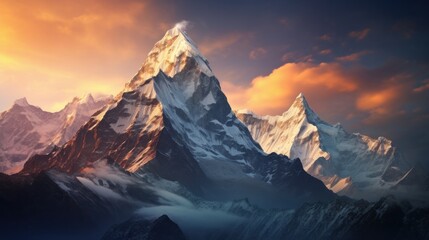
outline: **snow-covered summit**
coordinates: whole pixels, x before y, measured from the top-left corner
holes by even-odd
[[[299,94],[289,109],[280,116],[256,116],[242,113],[237,111],[237,116],[249,129],[253,137],[267,153],[274,152],[288,155],[291,159],[299,158],[307,172],[323,181],[327,187],[335,192],[352,196],[361,197],[365,195],[379,196],[402,180],[412,168],[411,164],[405,160],[396,148],[392,146],[392,142],[384,137],[380,137],[375,139],[361,134],[350,134],[339,124],[332,125],[320,119],[311,108],[303,94]]]
[[[277,116],[267,115],[259,115],[255,113],[249,109],[243,109],[235,110],[235,114],[242,116],[246,115],[249,117],[253,118],[267,121],[272,123],[280,121],[286,121],[292,117],[299,118],[304,120],[304,119],[308,122],[318,122],[322,121],[316,113],[312,110],[307,101],[304,94],[300,93],[296,98],[288,110],[282,114]]]
[[[293,117],[301,117],[306,118],[307,121],[313,123],[321,121],[319,117],[310,107],[303,93],[300,93],[295,99],[295,100],[291,106],[287,111],[282,114],[282,118],[283,117],[287,119]]]
[[[150,51],[146,60],[136,76],[130,83],[131,88],[137,86],[146,80],[157,75],[161,71],[168,76],[172,77],[183,70],[186,66],[191,64],[194,71],[203,73],[208,76],[214,76],[206,58],[203,57],[196,45],[186,33],[183,26],[177,24],[173,28],[167,31],[162,39],[156,43],[152,50]],[[190,59],[194,62],[189,63]]]

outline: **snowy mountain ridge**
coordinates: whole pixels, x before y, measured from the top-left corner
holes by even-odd
[[[300,162],[291,160],[284,156],[273,154],[267,155],[253,139],[247,129],[235,116],[230,107],[218,81],[211,71],[207,61],[200,53],[193,42],[182,29],[175,27],[167,32],[161,40],[157,42],[139,71],[113,101],[93,116],[76,134],[72,139],[59,149],[46,156],[37,156],[27,162],[21,174],[32,174],[53,168],[69,173],[81,172],[87,165],[102,159],[110,159],[127,171],[134,173],[143,172],[150,172],[168,180],[177,181],[195,193],[206,197],[231,199],[247,197],[252,198],[259,203],[266,201],[269,197],[279,205],[296,204],[304,199],[327,199],[334,196],[320,181],[310,176],[303,170]],[[307,183],[297,186],[298,181]],[[278,189],[284,189],[280,195]]]
[[[108,226],[131,216],[130,220],[113,227],[104,235],[107,239],[148,238],[151,232],[173,233],[182,231],[186,239],[353,239],[363,237],[367,239],[387,239],[397,235],[399,240],[411,235],[420,240],[427,238],[428,209],[412,210],[408,203],[398,204],[386,197],[375,204],[337,196],[326,188],[323,182],[305,172],[302,161],[275,153],[265,153],[246,127],[231,109],[217,79],[211,72],[208,63],[181,28],[173,28],[157,43],[136,75],[117,96],[89,118],[65,144],[54,148],[48,154],[36,154],[26,162],[22,171],[13,175],[0,174],[0,230],[6,238],[49,238],[89,239],[100,238]],[[283,130],[290,127],[298,137],[291,139],[292,153],[307,153],[304,147],[328,158],[309,162],[313,164],[306,171],[317,169],[330,178],[326,173],[340,174],[334,166],[336,154],[343,156],[348,146],[368,148],[365,144],[357,145],[354,134],[348,134],[338,125],[332,126],[322,121],[310,108],[302,94],[288,113],[278,117],[258,117],[247,111],[240,111],[254,127],[249,129],[263,137],[270,130],[273,134],[270,144],[274,145],[287,138]],[[337,143],[325,140],[338,139],[342,142],[349,137],[350,141],[329,152],[327,147]],[[388,154],[392,149],[376,143],[370,148]],[[405,168],[395,161],[389,165],[400,172]],[[383,175],[383,179],[396,179],[394,171]],[[152,224],[165,214],[160,220],[172,219],[166,224]],[[67,126],[71,126],[75,116],[68,114]],[[82,102],[91,104],[92,98],[87,96]],[[183,234],[172,234],[169,238],[176,239]]]
[[[28,158],[37,153],[46,153],[55,145],[61,145],[71,138],[75,133],[90,117],[96,111],[109,101],[112,97],[102,96],[95,99],[89,93],[81,98],[75,98],[61,110],[57,112],[47,112],[38,107],[29,104],[26,98],[17,99],[11,108],[0,115],[0,172],[13,173],[18,172]]]
[[[376,197],[385,194],[393,187],[402,181],[412,169],[412,164],[408,162],[392,144],[391,140],[381,137],[376,139],[356,133],[350,134],[339,124],[331,125],[323,121],[310,107],[303,94],[299,94],[289,109],[280,116],[258,116],[247,110],[240,110],[236,112],[237,116],[249,129],[255,139],[267,153],[274,152],[287,155],[292,159],[299,158],[307,172],[323,181],[328,188],[338,193],[356,197],[364,197],[372,194]]]
[[[187,59],[191,58],[195,60],[196,68],[207,76],[214,76],[206,58],[203,57],[196,45],[190,38],[181,26],[178,25],[167,31],[162,39],[156,43],[152,50],[149,53],[147,58],[143,64],[141,69],[130,83],[126,89],[129,90],[139,85],[146,80],[156,76],[161,71],[168,76],[172,78],[177,74],[182,71],[187,64]]]

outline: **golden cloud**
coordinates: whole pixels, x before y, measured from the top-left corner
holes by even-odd
[[[357,108],[360,110],[370,111],[379,114],[384,114],[388,113],[388,109],[389,105],[398,95],[399,89],[394,87],[389,88],[378,91],[370,92],[362,94],[357,100],[356,103]]]
[[[408,74],[399,74],[383,80],[382,80],[380,85],[374,89],[362,89],[357,97],[355,105],[358,110],[368,113],[368,117],[363,121],[366,123],[376,123],[380,121],[384,121],[387,118],[406,112],[404,105],[411,96],[414,89],[412,87],[412,80]]]
[[[370,53],[370,52],[365,50],[363,51],[362,51],[343,56],[337,58],[338,61],[346,62],[350,62],[359,60],[362,57]]]
[[[311,64],[309,63],[287,63],[282,66],[274,70],[267,76],[260,76],[253,79],[250,86],[246,88],[240,87],[234,88],[234,84],[223,82],[222,85],[227,95],[234,108],[239,108],[244,107],[249,108],[260,114],[276,114],[285,111],[289,105],[300,92],[311,94],[324,91],[335,92],[350,92],[355,91],[358,87],[353,78],[346,75],[338,64],[332,63]]]
[[[385,72],[370,75],[374,72],[359,68],[347,69],[338,63],[325,63],[317,64],[306,62],[287,63],[267,75],[254,78],[248,86],[237,85],[227,81],[222,81],[222,86],[230,103],[234,109],[248,108],[259,114],[280,114],[286,111],[300,92],[304,93],[317,112],[327,119],[332,119],[336,121],[340,118],[357,120],[367,124],[377,124],[389,118],[403,114],[406,108],[406,103],[413,92],[418,93],[427,89],[426,82],[420,87],[413,89],[411,76],[405,74]]]
[[[380,121],[384,121],[384,119],[401,113],[401,111],[397,103],[403,98],[402,93],[403,95],[404,89],[398,86],[393,86],[388,88],[382,89],[377,91],[365,92],[358,97],[356,101],[356,106],[358,110],[367,112],[368,116],[364,119],[364,123],[371,124],[376,123]]]

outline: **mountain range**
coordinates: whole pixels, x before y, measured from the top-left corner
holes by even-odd
[[[404,156],[397,148],[393,146],[392,141],[383,137],[373,138],[357,133],[348,133],[340,124],[332,125],[322,120],[311,108],[303,94],[299,94],[289,109],[280,116],[259,116],[246,109],[236,111],[236,115],[248,128],[254,138],[267,153],[274,152],[286,155],[293,159],[300,159],[306,171],[313,176],[323,181],[328,188],[339,194],[357,198],[362,198],[374,200],[393,192],[405,185],[417,186],[419,182],[411,179],[420,174],[420,179],[424,176],[415,169],[415,164]]]
[[[102,106],[71,135],[65,135],[66,131],[53,135],[51,139],[63,139],[64,143],[32,155],[25,163],[22,170],[12,175],[0,174],[0,231],[5,238],[10,239],[94,239],[226,239],[329,239],[332,235],[344,239],[352,239],[362,233],[368,239],[382,239],[397,234],[388,230],[397,229],[401,235],[424,239],[429,237],[425,224],[429,221],[427,208],[414,206],[405,201],[397,202],[394,197],[383,198],[376,203],[340,197],[325,186],[324,182],[309,174],[308,159],[293,158],[266,149],[262,140],[255,136],[255,130],[271,136],[269,131],[252,127],[243,117],[253,117],[257,123],[259,118],[247,112],[232,110],[208,62],[181,26],[177,25],[166,32],[163,38],[155,44],[142,66],[121,92]],[[296,117],[290,128],[316,137],[308,137],[310,143],[321,142],[310,122],[322,122],[308,106],[304,97],[300,96],[289,114]],[[389,160],[388,168],[399,165]],[[314,149],[322,145],[306,144]],[[326,172],[334,169],[326,167]]]
[[[290,160],[285,156],[274,154],[267,155],[253,139],[245,126],[236,118],[220,88],[219,83],[209,67],[208,62],[200,53],[190,38],[180,28],[173,28],[155,45],[142,67],[121,93],[117,95],[113,101],[91,117],[89,121],[81,127],[73,138],[62,147],[45,156],[37,156],[29,159],[21,174],[31,174],[54,168],[69,173],[75,173],[84,170],[89,164],[104,159],[110,159],[128,172],[151,172],[167,180],[177,181],[196,194],[207,198],[226,199],[248,197],[259,204],[263,204],[268,198],[280,206],[284,206],[305,200],[330,199],[333,195],[320,181],[307,174],[303,169],[299,160]]]
[[[0,172],[11,174],[21,170],[26,160],[35,154],[42,153],[47,153],[55,146],[60,146],[70,139],[83,124],[88,121],[91,115],[110,101],[111,97],[106,96],[95,98],[89,94],[81,98],[75,98],[61,110],[57,112],[47,112],[36,106],[29,104],[25,98],[18,99],[9,110],[0,113]]]

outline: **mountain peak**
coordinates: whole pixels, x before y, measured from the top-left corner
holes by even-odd
[[[131,81],[130,86],[132,88],[139,85],[149,79],[157,75],[161,71],[169,77],[174,77],[176,74],[181,72],[187,65],[191,66],[193,71],[197,73],[203,73],[208,76],[214,76],[206,58],[202,56],[196,45],[184,30],[185,26],[185,22],[180,22],[171,29],[166,32],[163,38],[154,45],[143,65],[134,79]]]
[[[17,105],[24,107],[29,106],[29,104],[26,98],[24,97],[22,98],[20,98],[15,101],[14,104]]]
[[[283,116],[300,116],[304,115],[310,122],[315,122],[320,121],[320,120],[317,114],[312,110],[305,97],[303,93],[299,93],[299,94],[295,99],[295,100],[289,109],[284,113],[283,112]]]
[[[167,31],[165,34],[163,38],[169,37],[171,38],[176,36],[180,36],[180,35],[185,37],[186,38],[187,36],[187,40],[190,40],[185,30],[188,24],[188,22],[186,21],[181,21],[183,22],[176,23],[174,27],[168,30]]]
[[[295,102],[300,104],[301,105],[305,108],[310,108],[308,103],[303,93],[298,93],[300,94],[296,97]]]
[[[93,94],[87,93],[89,94],[85,94],[80,100],[81,103],[94,103],[95,101],[92,95]]]

